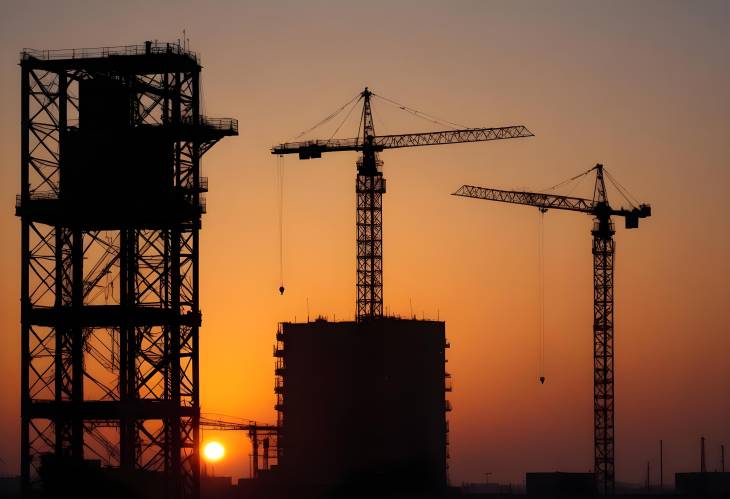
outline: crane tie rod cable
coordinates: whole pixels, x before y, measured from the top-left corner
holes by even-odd
[[[618,191],[622,196],[629,204],[632,208],[636,208],[640,203],[635,197],[631,195],[629,191],[618,182],[604,166],[604,172],[611,183],[615,186]]]
[[[562,186],[578,179],[582,177],[587,175],[595,169],[591,168],[581,173],[563,181],[548,188],[543,190],[546,192],[554,190]]]
[[[453,129],[459,129],[457,128],[466,129],[473,128],[468,126],[442,119],[424,112],[415,109],[380,95],[373,92],[372,95],[411,114],[424,120],[443,125]]]
[[[348,120],[358,103],[359,103],[360,99],[355,100],[354,98],[352,101],[352,105],[347,113],[343,119],[335,130],[329,138],[328,140],[332,140],[342,127],[347,120]],[[359,136],[359,131],[357,136],[358,138]]]

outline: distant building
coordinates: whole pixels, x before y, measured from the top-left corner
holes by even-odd
[[[228,476],[201,476],[200,485],[200,493],[201,499],[222,499],[235,497],[236,489],[233,485],[232,477]]]
[[[527,495],[536,496],[551,496],[555,497],[572,496],[586,496],[595,495],[597,490],[595,476],[593,473],[538,472],[526,473],[526,491]]]
[[[445,359],[445,322],[384,318],[365,322],[329,322],[323,319],[305,323],[283,323],[277,336],[277,385],[279,420],[281,431],[279,442],[279,471],[284,481],[312,490],[342,492],[352,491],[435,492],[445,490],[447,483],[447,413]]]
[[[678,492],[692,496],[713,497],[721,497],[725,498],[730,497],[730,472],[693,472],[689,473],[675,473],[675,486]]]
[[[504,495],[513,494],[514,492],[512,485],[508,485],[496,483],[463,483],[459,489],[462,494],[477,495]]]

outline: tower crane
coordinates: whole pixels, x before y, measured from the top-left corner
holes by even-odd
[[[651,206],[645,203],[629,209],[611,207],[607,198],[603,165],[598,164],[587,172],[596,171],[593,199],[587,199],[541,193],[502,190],[466,185],[459,188],[453,195],[537,207],[542,211],[552,209],[575,211],[588,214],[594,217],[592,253],[594,276],[594,311],[593,332],[594,354],[594,468],[599,488],[604,494],[612,494],[614,490],[614,353],[613,345],[614,335],[614,273],[615,231],[612,216],[624,217],[626,229],[638,229],[639,219],[651,216]]]
[[[366,87],[359,95],[362,105],[358,136],[354,138],[317,140],[285,143],[270,148],[273,155],[298,154],[300,160],[320,158],[323,153],[346,151],[354,151],[362,154],[357,161],[356,191],[357,197],[356,207],[357,241],[357,321],[382,317],[383,312],[382,275],[382,196],[386,190],[386,184],[380,169],[383,163],[377,155],[387,149],[486,141],[534,136],[524,125],[493,128],[472,128],[420,133],[388,135],[376,135],[371,106],[371,97],[376,95]]]

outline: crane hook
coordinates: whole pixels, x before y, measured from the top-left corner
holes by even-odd
[[[278,289],[280,293],[280,295],[283,295],[285,291],[285,289],[283,285],[278,288]]]
[[[545,376],[540,376],[539,379],[540,383],[543,384],[544,384],[545,380]]]

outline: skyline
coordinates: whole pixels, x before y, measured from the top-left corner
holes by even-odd
[[[728,3],[705,3],[703,12],[680,3],[560,4],[560,10],[525,2],[508,6],[465,2],[451,6],[403,1],[382,17],[383,2],[367,9],[322,2],[301,6],[219,3],[203,8],[192,4],[103,8],[70,1],[65,9],[46,4],[47,17],[31,25],[30,6],[17,3],[2,23],[1,80],[0,199],[6,200],[0,226],[6,235],[0,253],[1,286],[3,414],[0,418],[0,473],[12,472],[17,461],[19,316],[19,224],[10,205],[18,191],[18,53],[22,47],[47,48],[108,46],[178,38],[184,26],[205,67],[206,114],[239,118],[241,137],[222,142],[203,163],[211,184],[201,238],[201,379],[203,411],[273,422],[273,343],[277,322],[321,314],[348,320],[354,315],[354,154],[305,162],[285,160],[284,229],[286,294],[279,296],[276,163],[268,148],[297,134],[366,85],[385,96],[444,118],[477,126],[524,124],[537,135],[527,140],[385,152],[384,243],[385,305],[394,314],[423,316],[445,320],[450,345],[448,368],[453,377],[450,454],[452,482],[477,481],[489,470],[493,481],[520,483],[523,471],[547,470],[584,471],[592,465],[591,278],[589,219],[547,212],[545,226],[547,383],[537,383],[537,210],[457,200],[448,195],[464,183],[511,189],[541,190],[602,162],[640,201],[651,203],[655,214],[636,232],[617,231],[616,328],[617,410],[617,480],[642,482],[647,459],[657,458],[659,438],[665,441],[665,474],[699,468],[699,436],[708,438],[708,451],[730,440],[726,414],[730,406],[730,341],[723,309],[728,302],[730,230],[723,188],[727,183],[728,82]],[[217,470],[237,476],[246,464],[245,436],[216,435],[230,451]],[[428,125],[391,116],[384,107],[373,109],[378,133],[419,130]],[[378,40],[353,34],[351,19],[378,24]],[[83,14],[85,24],[73,25],[69,18]],[[166,9],[177,13],[159,22]]]

